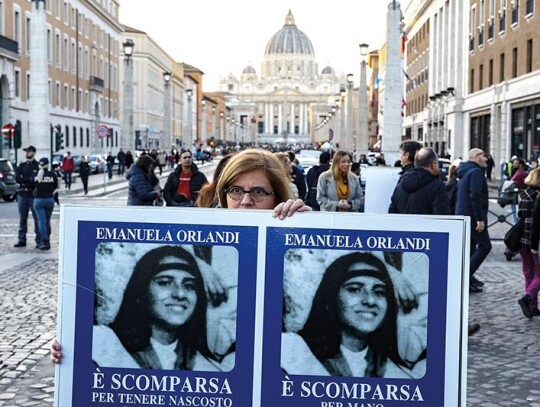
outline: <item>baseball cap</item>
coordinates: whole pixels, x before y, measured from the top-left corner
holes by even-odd
[[[49,163],[49,159],[46,157],[41,157],[39,161],[39,165],[48,165]]]
[[[29,147],[23,149],[23,151],[31,151],[36,152],[36,148],[33,146],[32,145],[28,146]]]

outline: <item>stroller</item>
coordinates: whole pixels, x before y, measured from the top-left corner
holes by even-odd
[[[517,205],[518,202],[519,190],[514,182],[509,180],[505,180],[501,185],[498,190],[498,197],[497,201],[499,205],[503,208],[507,205]],[[511,261],[519,253],[506,248],[504,254],[507,260],[507,261]]]

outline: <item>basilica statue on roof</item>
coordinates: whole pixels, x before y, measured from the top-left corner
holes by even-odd
[[[251,140],[237,140],[246,142],[273,143],[282,141],[286,143],[320,141],[315,136],[315,127],[328,115],[346,84],[346,76],[337,75],[332,67],[328,66],[319,71],[313,46],[308,36],[297,27],[293,14],[289,10],[282,28],[271,37],[266,47],[260,74],[249,64],[238,78],[230,74],[221,80],[219,84],[220,91],[230,93],[229,103],[236,121],[250,130],[246,133]]]

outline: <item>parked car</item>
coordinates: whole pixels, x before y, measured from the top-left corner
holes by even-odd
[[[88,156],[88,160],[92,174],[102,173],[106,171],[106,162],[102,156],[103,155],[95,154],[94,155],[90,155]]]
[[[15,178],[15,172],[11,162],[7,159],[0,159],[0,195],[2,199],[8,202],[15,200],[17,193],[18,185]]]
[[[295,155],[299,162],[305,173],[312,167],[319,164],[319,158],[322,151],[320,150],[310,150],[304,149],[295,154]]]

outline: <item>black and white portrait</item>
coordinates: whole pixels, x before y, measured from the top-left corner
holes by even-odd
[[[146,244],[102,243],[98,246],[96,252],[94,323],[93,331],[92,358],[97,365],[105,367],[203,371],[230,371],[234,366],[234,348],[236,340],[236,314],[238,274],[238,253],[235,248],[219,246],[164,245]],[[215,266],[217,258],[219,262],[219,268]]]
[[[286,252],[284,268],[284,307],[281,355],[281,367],[287,374],[328,376],[402,378],[419,378],[424,376],[427,356],[427,329],[428,257],[422,253],[380,252],[329,250],[293,249]]]

